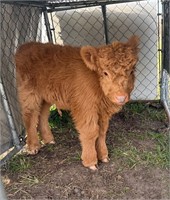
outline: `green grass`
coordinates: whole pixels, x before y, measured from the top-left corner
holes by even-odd
[[[129,103],[124,106],[124,110],[129,113],[130,112],[132,112],[134,114],[138,114],[142,112],[146,109],[146,104],[142,103]]]
[[[69,161],[81,161],[81,153],[80,152],[76,152],[75,154],[74,152],[74,155],[70,157],[71,156],[67,157],[68,162]]]
[[[151,166],[164,168],[168,168],[170,167],[169,148],[169,138],[168,134],[161,133],[157,133],[147,132],[142,134],[142,137],[139,135],[132,133],[128,133],[128,135],[118,139],[122,142],[118,146],[109,147],[111,156],[113,159],[119,161],[123,167],[133,168],[138,165]],[[143,140],[142,145],[136,144],[135,143],[138,139],[138,141]],[[120,138],[120,135],[116,136]],[[149,146],[147,145],[145,144],[149,144]]]
[[[20,177],[21,179],[21,181],[20,182],[24,184],[32,186],[36,184],[39,184],[40,182],[40,181],[36,176],[32,175],[24,175]]]
[[[32,164],[32,162],[30,158],[31,157],[25,157],[27,156],[22,154],[18,154],[12,158],[9,162],[8,165],[8,169],[12,172],[21,172],[26,170],[30,168],[31,168]]]
[[[126,120],[130,119],[134,119],[134,124],[136,121],[136,117],[138,121],[140,119],[141,127],[139,125],[139,130],[127,133],[122,129],[118,130],[118,134],[114,135],[114,140],[117,145],[112,147],[112,146],[109,147],[111,156],[115,160],[119,161],[123,167],[133,168],[137,165],[151,166],[155,166],[165,168],[170,168],[170,154],[169,143],[170,139],[169,136],[168,131],[152,131],[147,127],[147,123],[154,121],[165,122],[167,118],[166,114],[163,108],[157,103],[129,103],[123,108],[124,112],[123,113]]]
[[[62,116],[60,116],[56,108],[54,106],[53,108],[50,112],[49,123],[51,128],[55,128],[56,127],[61,130],[67,128],[73,128],[73,125],[72,120],[68,111],[62,111]]]
[[[165,112],[163,108],[162,110],[162,106],[158,103],[138,103],[134,102],[136,103],[130,103],[126,105],[123,109],[125,112],[125,116],[128,120],[129,114],[133,116],[137,115],[141,117],[142,119],[155,120],[161,121],[165,121],[166,117],[166,113]]]

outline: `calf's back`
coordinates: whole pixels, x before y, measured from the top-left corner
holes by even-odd
[[[82,59],[80,53],[80,48],[68,46],[64,46],[56,45],[48,43],[46,44],[31,42],[23,45],[19,48],[15,56],[18,86],[18,89],[25,87],[26,90],[31,90],[48,103],[53,104],[55,103],[59,109],[71,109],[71,105],[82,102],[82,107],[84,102],[89,100],[92,104],[93,100],[97,101],[101,98],[102,91],[100,87],[99,81],[96,73],[87,68]]]

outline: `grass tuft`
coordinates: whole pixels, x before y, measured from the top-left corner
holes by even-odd
[[[32,164],[30,158],[25,156],[25,155],[18,154],[12,158],[9,162],[8,165],[8,169],[12,172],[21,172],[30,168],[31,168]]]
[[[40,181],[36,176],[32,175],[25,175],[20,177],[21,179],[21,183],[32,186],[36,184],[39,184],[40,182]]]

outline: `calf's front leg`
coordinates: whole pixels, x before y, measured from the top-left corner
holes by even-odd
[[[106,135],[109,124],[109,117],[107,116],[100,116],[99,119],[99,137],[97,139],[96,144],[97,156],[99,160],[103,162],[107,162],[109,161],[108,152],[107,146],[106,143]]]
[[[80,139],[81,144],[82,148],[82,154],[81,156],[82,162],[85,167],[89,167],[90,169],[94,170],[98,169],[96,167],[98,161],[97,156],[96,147],[95,149],[96,140],[98,136],[98,132],[97,130],[93,132],[89,132],[88,131],[87,136],[85,132],[81,132],[79,137]]]
[[[79,137],[81,144],[82,150],[82,154],[81,156],[82,162],[85,167],[89,167],[90,169],[95,170],[97,169],[96,166],[98,162],[96,148],[96,141],[99,135],[99,127],[97,121],[98,123],[98,116],[89,116],[82,118],[79,116],[76,117],[74,114],[74,120],[76,128],[79,133]]]

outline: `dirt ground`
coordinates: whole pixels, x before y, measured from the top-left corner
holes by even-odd
[[[53,128],[53,132],[56,140],[56,145],[49,145],[41,149],[40,153],[35,156],[29,156],[21,154],[12,159],[11,163],[8,163],[2,170],[2,176],[8,198],[12,200],[17,199],[33,199],[37,200],[56,199],[92,199],[96,200],[99,199],[103,200],[110,199],[170,199],[169,186],[169,170],[167,158],[168,150],[168,130],[166,126],[167,120],[161,108],[157,106],[144,105],[140,108],[136,107],[129,107],[112,117],[108,132],[107,143],[109,151],[110,160],[109,164],[99,163],[99,171],[93,172],[82,166],[80,157],[81,153],[81,149],[77,133],[70,125],[66,128]]]

